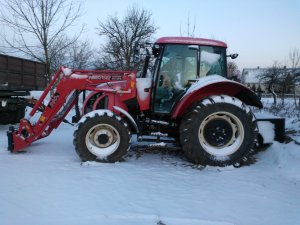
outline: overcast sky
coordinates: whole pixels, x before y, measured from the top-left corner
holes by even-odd
[[[163,36],[180,36],[180,26],[182,32],[187,30],[187,19],[189,15],[191,25],[195,24],[196,28],[194,33],[197,37],[217,39],[226,42],[230,53],[239,53],[239,57],[236,61],[240,69],[261,66],[259,67],[271,66],[276,59],[283,63],[287,60],[290,49],[295,48],[300,48],[300,0],[209,0],[100,0],[86,0],[84,4],[85,12],[82,19],[86,25],[87,30],[84,35],[92,39],[95,45],[99,43],[99,38],[96,34],[97,20],[105,20],[108,15],[117,15],[121,17],[126,13],[126,9],[134,4],[151,12],[153,17],[153,21],[159,28],[155,36],[157,38]]]

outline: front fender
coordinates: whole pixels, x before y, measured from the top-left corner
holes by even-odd
[[[75,126],[78,127],[80,123],[86,122],[84,121],[89,117],[95,117],[96,113],[97,114],[101,116],[105,114],[107,114],[109,116],[113,116],[114,114],[111,110],[105,109],[100,109],[96,110],[89,112],[83,116],[81,118],[77,123]]]
[[[257,95],[251,90],[245,86],[237,82],[229,80],[217,75],[214,75],[202,78],[201,78],[195,83],[191,86],[183,96],[175,105],[171,113],[173,119],[180,117],[184,114],[186,110],[198,102],[206,97],[214,95],[222,95],[222,94],[235,97],[239,99],[246,104],[260,108],[263,107],[261,102]]]
[[[97,114],[101,116],[105,115],[106,113],[108,116],[119,115],[117,114],[111,110],[107,109],[99,109],[89,112],[83,116],[81,118],[76,125],[78,127],[80,123],[86,122],[84,121],[89,117],[93,117]],[[127,121],[129,121],[135,129],[138,135],[140,131],[137,125],[137,124],[133,118],[128,112],[121,108],[117,106],[115,106],[112,108],[120,114],[124,115],[127,119]]]

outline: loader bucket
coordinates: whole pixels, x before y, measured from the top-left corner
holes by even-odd
[[[28,121],[24,119],[21,119],[19,127],[19,129],[24,127],[27,128],[27,129],[18,130],[12,126],[11,126],[7,132],[8,143],[8,147],[7,149],[12,152],[18,152],[23,151],[24,148],[29,145],[34,141],[34,137],[30,137],[31,133],[29,135],[28,128]],[[28,134],[26,135],[24,137],[24,134]]]

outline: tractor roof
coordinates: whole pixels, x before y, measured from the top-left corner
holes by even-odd
[[[209,39],[200,38],[184,37],[161,37],[154,43],[159,44],[187,44],[196,45],[215,46],[223,47],[227,48],[227,44],[223,42],[215,40]]]

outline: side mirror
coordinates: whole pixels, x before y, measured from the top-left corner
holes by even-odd
[[[156,45],[153,45],[152,50],[153,55],[156,57],[158,56],[161,50],[161,48],[158,44],[154,44]]]
[[[238,54],[236,53],[232,54],[226,56],[229,57],[232,59],[234,59],[238,57]]]

